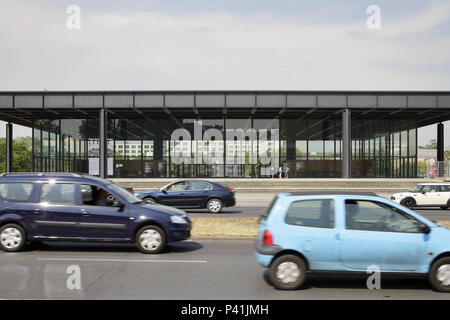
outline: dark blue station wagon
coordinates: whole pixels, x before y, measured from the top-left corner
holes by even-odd
[[[0,175],[0,246],[4,251],[13,252],[21,250],[27,242],[58,241],[117,242],[133,242],[142,253],[159,253],[168,242],[189,239],[192,223],[183,211],[174,208],[144,202],[117,184],[93,176],[67,173],[36,173],[22,174],[16,173]]]

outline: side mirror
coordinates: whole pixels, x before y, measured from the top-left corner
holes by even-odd
[[[426,195],[426,191],[425,191],[420,192],[424,195],[425,193]]]
[[[125,204],[115,201],[114,200],[113,206],[119,209],[117,210],[120,212],[122,212],[124,210],[125,206]]]
[[[429,234],[431,232],[431,228],[428,225],[420,223],[418,227],[420,232],[425,234]]]
[[[165,194],[167,194],[167,189],[163,188],[161,188],[160,191],[161,192]]]

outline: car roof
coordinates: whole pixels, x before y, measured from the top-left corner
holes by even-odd
[[[380,196],[373,192],[361,192],[331,191],[306,191],[304,192],[295,192],[283,193],[284,195],[291,196],[307,196],[334,195],[340,195],[359,196],[373,196],[380,197]]]
[[[111,182],[101,178],[85,174],[74,173],[60,172],[42,172],[38,173],[34,172],[32,173],[18,172],[13,173],[4,173],[0,175],[0,181],[9,182],[17,181],[30,182],[44,181],[52,179],[59,181],[84,182],[88,182],[100,184],[107,184]]]

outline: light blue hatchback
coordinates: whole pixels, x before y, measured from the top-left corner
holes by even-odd
[[[304,193],[281,193],[276,196],[260,220],[259,231],[259,238],[256,245],[256,256],[258,263],[269,269],[270,279],[274,286],[279,289],[289,290],[299,288],[304,282],[308,273],[362,273],[367,274],[368,270],[378,270],[384,275],[404,276],[408,275],[428,277],[434,289],[450,293],[450,230],[430,221],[411,210],[373,193],[302,192]]]

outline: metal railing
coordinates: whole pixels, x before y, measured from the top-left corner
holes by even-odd
[[[450,160],[442,161],[435,161],[431,159],[426,161],[425,160],[425,164],[419,165],[418,172],[418,176],[421,177],[437,177],[450,178]]]

